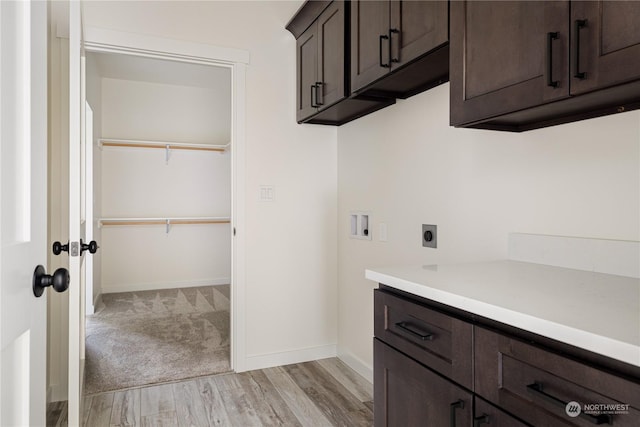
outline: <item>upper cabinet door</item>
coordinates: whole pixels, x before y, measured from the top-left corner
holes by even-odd
[[[389,1],[356,1],[351,1],[351,92],[358,90],[388,73],[390,69],[389,37],[390,33],[390,10]]]
[[[321,110],[346,97],[345,90],[345,17],[344,2],[335,1],[318,17],[317,24],[318,50],[318,94],[319,98],[316,102]]]
[[[448,27],[448,2],[444,1],[391,1],[391,28],[390,32],[391,42],[391,69],[402,66],[442,45],[449,42]]]
[[[315,113],[317,109],[316,99],[318,92],[316,84],[318,80],[317,76],[318,64],[318,44],[317,29],[316,25],[311,25],[296,41],[297,57],[297,89],[296,112],[296,119],[299,121],[303,120]]]
[[[598,2],[586,1],[572,2],[571,11],[572,51],[571,60],[571,94],[578,94],[638,79],[640,75],[640,1],[602,1]]]
[[[513,1],[509,2],[477,1],[451,1],[450,77],[451,81],[451,125],[467,124],[478,120],[524,109],[569,96],[568,67],[569,35],[567,25],[569,18],[569,2]]]

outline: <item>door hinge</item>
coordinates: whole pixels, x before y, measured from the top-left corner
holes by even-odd
[[[76,257],[74,256],[79,256],[79,242],[70,242],[69,245],[69,252],[70,256]]]

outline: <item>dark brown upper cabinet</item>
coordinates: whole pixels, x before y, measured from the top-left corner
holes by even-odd
[[[345,6],[343,2],[332,2],[320,15],[315,21],[296,41],[297,51],[297,120],[301,121],[323,109],[346,97],[344,73],[345,61],[344,45],[345,41]]]
[[[445,1],[366,1],[353,0],[351,5],[351,88],[353,93],[366,93],[401,98],[405,98],[447,81],[449,69],[449,4]]]
[[[296,38],[296,59],[297,77],[296,118],[298,122],[339,125],[394,103],[393,99],[370,96],[350,96],[348,75],[347,71],[349,62],[348,31],[348,18],[349,10],[344,1],[312,1],[304,4],[286,27]]]
[[[640,107],[640,2],[524,1],[500,2],[486,1],[462,1],[451,3],[451,58],[450,63],[451,125],[513,131],[521,131],[559,124],[634,109]]]

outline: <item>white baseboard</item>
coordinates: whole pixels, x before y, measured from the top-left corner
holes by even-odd
[[[244,367],[246,371],[254,370],[305,362],[332,357],[336,357],[336,344],[332,344],[322,346],[276,353],[260,355],[251,355],[246,357]]]
[[[339,351],[337,357],[348,366],[359,374],[372,384],[373,382],[373,367],[365,363],[361,360],[350,353]]]
[[[218,278],[214,279],[208,279],[192,281],[182,282],[147,283],[138,283],[121,285],[113,284],[115,285],[102,284],[102,294],[139,291],[154,290],[181,288],[230,284],[232,280],[229,278]]]

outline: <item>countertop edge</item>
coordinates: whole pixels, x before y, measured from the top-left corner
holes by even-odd
[[[420,297],[428,299],[483,317],[580,348],[636,366],[640,367],[640,347],[604,336],[588,332],[541,318],[507,309],[471,298],[419,284],[401,278],[367,269],[365,273],[365,278]]]

